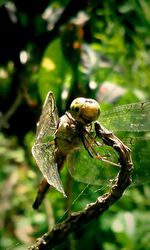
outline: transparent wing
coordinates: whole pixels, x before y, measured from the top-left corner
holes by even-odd
[[[146,131],[150,131],[150,102],[144,102],[142,103],[135,103],[119,106],[114,108],[109,111],[104,111],[100,116],[99,121],[108,129],[114,131],[130,131],[137,132]]]
[[[133,178],[132,185],[141,185],[150,182],[150,159],[149,155],[150,149],[150,138],[149,134],[146,133],[141,136],[137,137],[139,136],[134,137],[134,135],[131,135],[131,137],[125,138],[123,140],[127,146],[128,145],[130,147],[132,155],[134,169],[133,172]]]
[[[59,120],[59,118],[58,113],[54,96],[52,92],[48,92],[48,93],[43,106],[41,115],[38,123],[37,124],[36,138],[35,143],[44,142],[49,140],[50,139],[54,139],[54,134],[56,130]]]
[[[111,180],[115,178],[120,168],[114,165],[118,163],[118,156],[116,152],[110,147],[105,145],[99,140],[99,145],[91,145],[95,149],[92,152],[96,151],[96,155],[100,155],[101,157],[91,158],[87,151],[83,146],[70,154],[67,159],[67,163],[70,173],[73,177],[77,181],[93,185],[105,186],[110,184]],[[150,160],[149,156],[150,148],[150,138],[142,136],[144,137],[137,137],[135,138],[131,137],[122,139],[123,141],[132,151],[133,164],[134,168],[132,177],[133,177],[132,185],[139,185],[144,184],[150,182]],[[91,148],[90,151],[91,153]],[[111,163],[108,162],[113,162]]]
[[[43,143],[35,144],[32,149],[33,155],[40,170],[45,178],[49,184],[56,188],[59,192],[63,193],[64,196],[66,196],[64,190],[59,176],[57,164],[55,161],[55,154],[54,156],[55,150],[55,145],[49,142],[45,143]]]
[[[58,171],[57,164],[55,161],[55,151],[56,149],[54,140],[54,136],[59,120],[58,113],[55,101],[55,99],[52,92],[48,92],[42,111],[37,127],[35,143],[32,148],[32,153],[40,170],[45,178],[49,184],[55,187],[58,191],[63,193],[64,197],[65,195]]]

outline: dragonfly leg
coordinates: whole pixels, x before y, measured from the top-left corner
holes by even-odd
[[[102,156],[98,154],[93,157],[93,158],[103,161],[110,164],[111,165],[115,166],[120,167],[120,164],[112,162],[106,159],[108,158],[106,156]]]

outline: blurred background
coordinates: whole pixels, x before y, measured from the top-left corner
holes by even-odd
[[[33,211],[32,206],[38,185],[42,177],[31,154],[31,148],[34,142],[36,126],[47,92],[51,90],[55,96],[60,116],[68,109],[71,102],[75,97],[82,96],[97,99],[102,105],[102,111],[117,105],[150,100],[150,1],[144,0],[132,1],[76,0],[45,0],[15,1],[0,0],[0,7],[0,148],[0,249],[10,249],[23,250],[34,243],[35,239],[52,228],[54,224],[62,221],[69,212],[83,209],[89,202],[93,202],[100,194],[105,192],[105,185],[100,189],[85,187],[82,183],[76,182],[70,177],[66,167],[60,175],[69,198],[65,199],[55,190],[51,190],[41,207],[38,211]],[[115,204],[101,217],[85,226],[76,234],[72,234],[60,245],[55,249],[70,249],[135,250],[150,250],[150,185],[143,180],[142,185],[129,188],[122,199]],[[148,150],[150,145],[147,140],[144,150]],[[149,152],[143,159],[143,164],[149,157]],[[137,153],[142,145],[138,144]],[[150,174],[148,169],[147,175],[149,179]],[[140,174],[142,179],[142,170]]]

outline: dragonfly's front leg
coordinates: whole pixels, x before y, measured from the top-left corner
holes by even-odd
[[[96,153],[93,147],[91,146],[94,144],[100,147],[102,146],[102,142],[101,144],[100,142],[96,140],[96,136],[94,136],[88,131],[86,130],[88,129],[83,129],[82,131],[81,129],[80,135],[79,135],[82,142],[84,146],[84,147],[92,159],[93,158],[94,158]]]

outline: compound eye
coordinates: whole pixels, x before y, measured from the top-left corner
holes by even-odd
[[[74,110],[77,114],[79,111],[79,107],[74,107]]]

